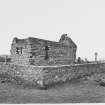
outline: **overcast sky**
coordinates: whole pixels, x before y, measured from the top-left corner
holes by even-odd
[[[23,38],[30,37],[28,36],[34,37],[51,40],[58,41],[62,33],[67,33],[69,37],[71,37],[78,47],[77,52],[77,57],[79,56],[83,58],[94,59],[94,52],[98,52],[98,57],[101,58],[105,58],[105,0],[0,0],[0,54],[10,54],[10,48],[12,41],[13,37]]]

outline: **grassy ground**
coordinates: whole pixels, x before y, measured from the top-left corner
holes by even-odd
[[[105,102],[105,87],[100,86],[96,83],[92,81],[84,81],[82,80],[81,82],[77,81],[72,81],[69,83],[67,83],[50,88],[47,90],[40,90],[33,87],[23,87],[19,85],[8,83],[0,83],[0,103],[91,103],[100,103]]]

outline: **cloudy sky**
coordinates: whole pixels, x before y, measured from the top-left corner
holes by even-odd
[[[77,45],[78,46],[77,55],[83,58],[94,59],[94,52],[98,52],[98,55],[99,59],[105,58],[105,7],[105,0],[0,0],[0,54],[10,54],[10,49],[13,37],[23,38],[30,37],[28,36],[34,37],[51,40],[58,41],[60,37],[63,33],[67,33],[69,37],[71,37]]]

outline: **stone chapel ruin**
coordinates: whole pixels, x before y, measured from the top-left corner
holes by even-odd
[[[52,41],[40,39],[38,38],[28,37],[30,38],[22,39],[14,38],[11,46],[11,58],[13,63],[23,65],[33,65],[38,66],[55,65],[67,65],[75,62],[76,56],[76,51],[77,47],[75,43],[72,41],[73,40],[66,35],[68,34],[63,34],[60,39],[59,42]]]

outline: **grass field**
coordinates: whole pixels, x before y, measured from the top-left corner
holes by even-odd
[[[80,81],[82,82],[76,81],[71,81],[70,83],[66,83],[61,85],[57,85],[54,87],[50,88],[46,90],[41,90],[37,89],[34,87],[23,87],[19,85],[8,83],[0,83],[0,103],[100,103],[105,102],[105,87],[100,86],[96,83],[92,81]]]

